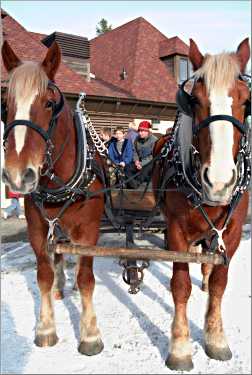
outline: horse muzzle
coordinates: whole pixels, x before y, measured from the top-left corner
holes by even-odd
[[[209,178],[208,167],[206,166],[202,168],[201,174],[202,188],[202,193],[204,202],[208,202],[207,204],[215,206],[219,205],[223,206],[229,204],[232,197],[233,191],[236,184],[237,178],[237,171],[235,167],[232,171],[232,177],[228,182],[224,181],[213,181]]]
[[[38,183],[38,174],[35,169],[34,169],[30,167],[23,170],[22,173],[16,173],[15,179],[9,170],[5,168],[2,169],[2,182],[7,185],[12,192],[14,192],[24,194],[28,194],[36,190]]]

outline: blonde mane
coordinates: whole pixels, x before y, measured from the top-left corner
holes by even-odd
[[[238,63],[232,54],[226,53],[222,53],[215,55],[206,55],[205,61],[201,68],[196,71],[195,74],[196,78],[204,78],[208,93],[214,89],[220,92],[224,90],[232,88],[236,79],[240,73],[240,69]]]
[[[14,99],[17,103],[20,99],[24,100],[32,95],[37,95],[42,96],[46,91],[48,84],[48,78],[46,74],[42,68],[38,63],[32,62],[25,62],[16,68],[11,74],[9,84],[8,95],[8,99]]]

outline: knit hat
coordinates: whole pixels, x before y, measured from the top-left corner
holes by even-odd
[[[151,123],[148,121],[143,121],[141,122],[140,122],[138,127],[138,131],[141,129],[150,131],[151,127]]]

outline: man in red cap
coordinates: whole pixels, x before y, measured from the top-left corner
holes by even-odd
[[[134,142],[134,149],[133,162],[129,164],[125,170],[125,173],[128,178],[132,176],[141,170],[141,174],[127,184],[129,188],[137,188],[142,182],[146,182],[150,178],[152,167],[152,163],[150,163],[153,158],[153,154],[152,156],[154,146],[157,140],[157,138],[151,134],[151,123],[145,120],[140,122],[138,128],[138,135]]]

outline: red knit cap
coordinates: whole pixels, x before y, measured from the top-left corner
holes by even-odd
[[[143,121],[141,122],[140,122],[138,127],[138,131],[141,129],[150,131],[151,127],[151,123],[148,121]]]

